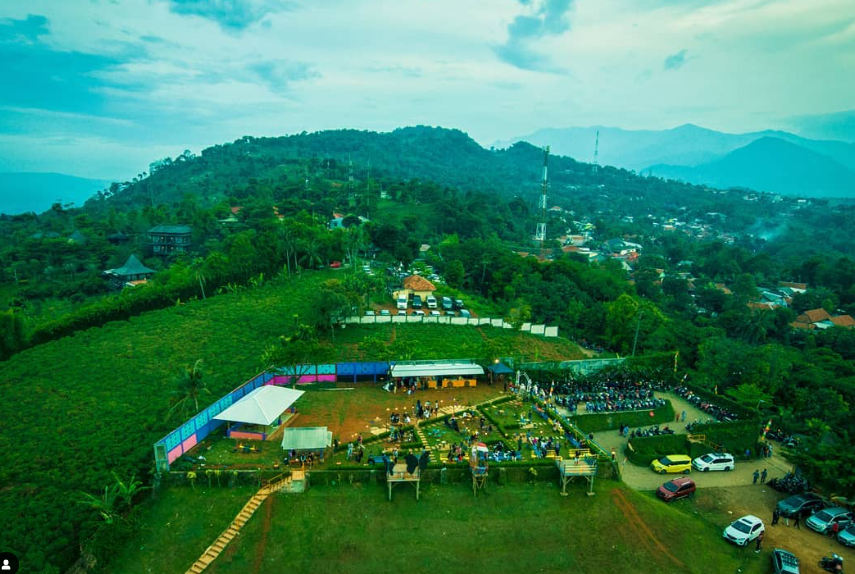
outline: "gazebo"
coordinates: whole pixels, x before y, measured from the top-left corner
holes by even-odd
[[[267,440],[279,427],[284,422],[282,416],[285,411],[289,409],[304,392],[272,385],[265,385],[257,388],[214,417],[214,419],[228,421],[226,436],[230,438],[257,440]]]
[[[490,373],[491,377],[491,381],[503,381],[506,391],[507,389],[507,383],[508,375],[513,373],[514,371],[502,362],[496,361],[497,362],[487,367],[487,369]]]

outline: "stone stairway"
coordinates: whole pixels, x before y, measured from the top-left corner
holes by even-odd
[[[306,479],[305,470],[294,470],[290,476],[274,479],[260,488],[244,506],[226,530],[207,548],[196,562],[187,570],[186,574],[200,574],[212,563],[232,540],[239,535],[242,528],[255,512],[271,494],[278,492],[293,493],[301,493],[305,491]]]

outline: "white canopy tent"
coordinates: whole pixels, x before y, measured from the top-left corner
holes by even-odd
[[[284,429],[281,445],[284,450],[321,450],[329,447],[332,443],[332,432],[326,427],[296,427]]]
[[[213,418],[219,420],[269,426],[305,392],[271,385],[267,385],[255,389]]]
[[[482,367],[473,363],[448,363],[416,364],[397,364],[392,366],[391,373],[391,377],[429,377],[452,376],[466,376],[483,375],[484,371]]]

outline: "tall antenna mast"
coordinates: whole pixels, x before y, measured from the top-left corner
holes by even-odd
[[[597,131],[596,134],[594,157],[593,172],[595,175],[598,171],[598,149],[599,131]]]
[[[547,174],[548,164],[548,158],[550,149],[547,145],[543,150],[542,190],[540,199],[541,215],[540,221],[537,225],[537,231],[535,236],[535,240],[540,242],[540,253],[541,257],[545,257],[544,244],[546,236],[547,197],[548,187],[548,178]]]
[[[348,156],[349,167],[348,172],[348,184],[352,186],[354,180],[353,175],[353,164],[352,160],[350,156]]]

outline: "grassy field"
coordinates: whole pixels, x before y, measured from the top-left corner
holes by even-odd
[[[74,502],[80,491],[96,493],[113,481],[109,473],[114,470],[126,479],[133,472],[146,477],[152,467],[152,443],[180,424],[181,418],[165,421],[170,394],[182,369],[200,359],[210,393],[200,395],[201,408],[257,373],[263,348],[294,328],[294,316],[308,313],[309,294],[334,273],[325,272],[288,280],[274,280],[259,288],[142,314],[127,321],[113,322],[29,349],[0,364],[0,420],[4,421],[0,441],[0,515],[14,518],[4,530],[3,545],[39,570],[51,564],[64,571],[75,559],[79,550],[78,536],[87,534],[84,522],[95,515]],[[416,342],[416,358],[462,358],[470,356],[459,341],[483,339],[476,328],[410,324],[400,334]],[[541,339],[497,331],[499,337],[510,337],[524,350],[540,344],[554,353],[573,352],[572,344],[559,339]],[[316,409],[316,423],[340,420],[344,411],[337,406],[343,397]],[[348,328],[347,332],[355,346],[368,331]],[[355,407],[353,413],[361,430],[367,423]],[[54,533],[46,541],[43,532]]]
[[[557,484],[544,482],[490,487],[475,499],[467,482],[442,486],[423,485],[421,500],[417,502],[411,489],[397,488],[392,503],[386,501],[385,486],[314,486],[304,495],[278,495],[268,500],[207,572],[214,574],[305,572],[389,573],[402,571],[455,573],[488,572],[629,572],[659,574],[696,572],[705,574],[732,573],[753,574],[768,571],[768,555],[734,547],[721,540],[719,515],[698,517],[692,500],[667,505],[646,494],[640,494],[612,481],[598,481],[595,497],[585,497],[581,483],[571,487],[569,497],[560,497]],[[174,489],[150,509],[149,524],[139,542],[117,554],[116,574],[184,571],[217,535],[216,521],[224,528],[230,518],[216,501],[229,495],[228,490]],[[214,533],[204,538],[200,526],[174,522],[181,515],[199,516],[199,504],[213,510],[205,516],[205,527]]]

